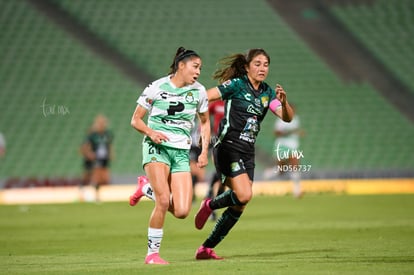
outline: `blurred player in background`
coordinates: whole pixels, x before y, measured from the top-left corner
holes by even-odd
[[[190,150],[190,167],[192,179],[193,192],[197,183],[206,181],[205,180],[205,167],[198,167],[197,162],[198,164],[198,158],[201,154],[202,150],[200,142],[200,130],[201,130],[198,122],[196,122],[192,131],[191,132],[191,138],[193,142],[192,142]],[[193,198],[192,201],[195,202],[196,196],[194,191],[193,194]]]
[[[166,213],[170,211],[175,217],[182,219],[188,216],[191,209],[193,192],[190,168],[189,152],[192,142],[199,142],[191,140],[191,131],[194,126],[194,120],[197,114],[200,121],[200,134],[202,142],[201,152],[198,158],[198,167],[205,167],[208,163],[208,147],[210,136],[210,123],[208,111],[208,101],[205,87],[196,81],[200,75],[202,62],[200,57],[196,52],[179,47],[171,65],[169,75],[153,82],[144,90],[138,99],[136,108],[130,124],[139,132],[145,135],[142,148],[143,152],[143,167],[148,178],[142,176],[138,178],[138,186],[135,192],[130,198],[130,206],[136,205],[140,198],[144,195],[156,201],[149,221],[148,236],[148,248],[145,264],[169,264],[159,256]],[[148,124],[142,120],[148,111]]]
[[[108,119],[103,115],[101,114],[96,116],[92,128],[92,130],[88,136],[86,141],[82,147],[82,150],[84,157],[92,163],[92,173],[90,176],[90,182],[95,188],[95,200],[100,202],[100,197],[99,190],[101,185],[106,185],[110,183],[110,163],[114,156],[112,143],[113,141],[113,134],[108,128]]]
[[[275,149],[274,151],[276,155],[277,165],[276,170],[276,174],[289,173],[290,178],[293,182],[293,193],[294,197],[299,198],[303,195],[301,188],[300,179],[301,178],[299,169],[300,159],[296,153],[299,149],[300,139],[304,134],[304,132],[300,127],[300,120],[293,105],[291,104],[292,108],[295,112],[295,114],[290,122],[286,122],[279,118],[277,118],[274,128],[274,133],[276,137],[275,142]]]
[[[4,157],[6,153],[6,141],[3,134],[1,132],[0,135],[0,158]]]
[[[209,113],[212,118],[213,125],[212,130],[213,128],[213,133],[211,138],[210,147],[212,150],[212,146],[218,141],[218,132],[220,123],[224,116],[224,101],[220,100],[209,103]],[[221,175],[217,169],[214,169],[214,172],[210,181],[207,193],[206,198],[211,198],[211,199],[220,194],[225,190],[225,186],[221,182]],[[211,215],[211,219],[215,221],[216,219],[216,213],[214,210]],[[214,156],[212,152],[213,161],[214,163]]]
[[[84,187],[89,184],[91,183],[92,172],[93,168],[93,157],[91,153],[90,145],[89,140],[89,136],[92,132],[92,127],[90,127],[87,132],[87,134],[80,147],[79,151],[82,157],[82,170],[83,168],[82,176],[79,188],[79,197],[80,201],[84,201],[86,200]]]
[[[287,101],[286,94],[281,86],[277,85],[275,91],[264,81],[268,74],[270,59],[269,55],[262,49],[252,49],[246,54],[236,54],[222,60],[223,67],[218,69],[214,74],[214,78],[219,80],[222,84],[207,91],[210,102],[221,99],[225,100],[225,115],[220,124],[218,140],[214,148],[215,152],[215,165],[217,169],[224,177],[223,182],[229,189],[213,199],[204,199],[195,218],[195,225],[197,229],[202,229],[214,209],[227,208],[218,220],[211,233],[201,246],[196,251],[195,259],[214,259],[219,260],[223,258],[217,256],[213,249],[222,241],[241,216],[246,205],[252,198],[252,186],[254,177],[255,157],[255,142],[260,129],[260,124],[269,109],[285,121],[290,121],[293,116],[293,111]]]

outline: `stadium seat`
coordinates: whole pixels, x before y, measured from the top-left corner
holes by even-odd
[[[255,47],[265,48],[271,56],[271,66],[268,81],[270,85],[282,84],[287,91],[289,100],[296,105],[306,136],[302,139],[303,163],[311,164],[314,171],[334,171],[412,169],[414,165],[414,156],[408,148],[412,148],[414,132],[412,124],[368,84],[342,83],[330,68],[318,58],[265,1],[231,0],[227,1],[215,0],[200,2],[195,9],[193,0],[125,1],[121,3],[108,0],[52,0],[55,4],[72,16],[80,25],[89,30],[156,79],[166,74],[178,46],[194,49],[203,57],[203,69],[200,81],[208,88],[218,84],[211,77],[221,57]],[[128,125],[139,94],[148,83],[134,84],[111,65],[50,21],[25,1],[0,1],[3,12],[0,45],[0,93],[5,100],[0,101],[1,130],[8,142],[7,157],[0,160],[0,178],[15,177],[60,177],[81,175],[81,160],[78,149],[94,116],[99,112],[108,115],[114,135],[116,157],[111,170],[116,175],[135,175],[142,172],[140,144],[142,137]],[[391,42],[400,24],[412,29],[413,15],[407,11],[410,1],[401,1],[393,9],[392,19],[387,19],[389,6],[385,0],[378,0],[378,6],[343,6],[332,9],[334,13],[348,23],[351,31],[361,30],[360,39],[371,35],[377,39],[366,47],[374,47],[381,37],[374,30],[369,20],[377,20],[377,15],[384,19],[377,25],[386,28],[385,36]],[[406,43],[395,41],[398,52],[389,50],[394,47],[382,42],[381,49],[373,49],[386,63],[392,58],[401,69],[397,74],[407,81],[412,81],[412,39],[407,39]],[[274,143],[273,128],[275,116],[267,115],[256,147],[270,158]],[[43,114],[43,100],[50,105],[68,107],[70,114]],[[268,167],[267,159],[257,159],[258,167]],[[399,36],[406,39],[404,31]],[[397,53],[404,53],[402,58]]]

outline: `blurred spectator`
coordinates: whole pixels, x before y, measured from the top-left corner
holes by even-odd
[[[1,132],[0,134],[0,158],[4,156],[5,156],[6,152],[6,141],[3,134]]]
[[[112,132],[108,128],[108,123],[107,118],[101,114],[95,117],[92,129],[83,145],[81,150],[82,154],[85,158],[85,169],[91,166],[92,171],[90,175],[84,175],[86,180],[90,177],[90,184],[94,186],[96,191],[96,195],[95,197],[96,201],[100,201],[99,190],[101,185],[106,185],[110,183],[110,172],[109,170],[110,162],[113,158],[113,145],[112,147],[113,136]]]
[[[304,135],[304,131],[300,127],[300,119],[296,112],[295,107],[291,104],[292,108],[295,112],[295,114],[290,122],[285,122],[277,117],[274,127],[274,133],[276,137],[275,142],[275,151],[277,163],[276,172],[277,175],[288,173],[290,178],[293,182],[293,194],[296,198],[300,198],[303,194],[301,189],[300,178],[301,180],[300,163],[300,153],[299,155],[300,137]]]
[[[218,100],[211,103],[209,103],[209,113],[213,118],[212,123],[213,121],[213,129],[212,142],[216,142],[217,137],[219,129],[219,126],[221,121],[224,116],[225,107],[224,102],[223,100]]]
[[[196,121],[194,126],[192,129],[191,133],[191,137],[194,142],[191,144],[190,151],[190,169],[191,173],[193,190],[195,190],[194,188],[197,183],[206,181],[205,180],[205,167],[199,167],[197,164],[198,162],[198,158],[201,153],[202,149],[201,146],[200,127],[198,121]],[[195,201],[196,197],[195,192],[193,192],[193,202]]]
[[[211,120],[213,123],[212,127],[213,131],[211,136],[211,140],[210,145],[211,149],[218,140],[218,136],[219,126],[221,121],[224,116],[225,109],[224,100],[217,100],[209,104],[209,113],[212,118]],[[225,190],[225,186],[221,182],[221,174],[214,168],[214,172],[210,181],[209,186],[207,193],[206,198],[211,198],[211,199],[220,194]],[[216,220],[216,211],[213,211],[211,215],[211,220]],[[211,150],[212,154],[213,162],[214,164],[214,159],[213,150]]]
[[[93,156],[90,155],[90,151],[89,136],[92,132],[92,127],[90,127],[87,132],[87,134],[81,145],[79,150],[81,155],[82,155],[82,167],[83,171],[81,180],[79,188],[80,188],[80,200],[83,201],[85,200],[85,196],[83,187],[89,184],[90,184],[92,175],[93,165],[93,159],[92,161]]]

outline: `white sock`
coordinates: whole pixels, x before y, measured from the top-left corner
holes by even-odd
[[[295,197],[299,197],[301,194],[300,174],[299,172],[292,172],[291,175],[291,179],[293,182],[293,194]]]
[[[159,251],[163,235],[163,230],[161,227],[160,229],[148,227],[148,250],[147,255],[149,255],[155,253],[159,253]]]
[[[142,188],[142,192],[143,192],[145,196],[154,201],[155,201],[155,197],[154,192],[150,184],[151,183],[149,183],[145,184]]]

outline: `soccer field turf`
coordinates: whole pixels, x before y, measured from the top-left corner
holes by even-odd
[[[195,204],[189,218],[180,221],[168,214],[164,230],[164,237],[161,249],[161,256],[172,263],[167,266],[151,266],[143,263],[146,252],[147,221],[154,203],[144,200],[134,207],[130,207],[127,201],[120,203],[80,203],[53,205],[0,206],[1,224],[0,264],[2,274],[414,274],[414,195],[376,195],[358,196],[336,195],[310,195],[298,200],[288,197],[255,196],[251,201],[242,217],[223,242],[215,249],[218,255],[225,257],[224,261],[195,261],[194,256],[195,251],[208,235],[214,223],[209,221],[201,232],[195,229],[193,217],[200,203]]]

